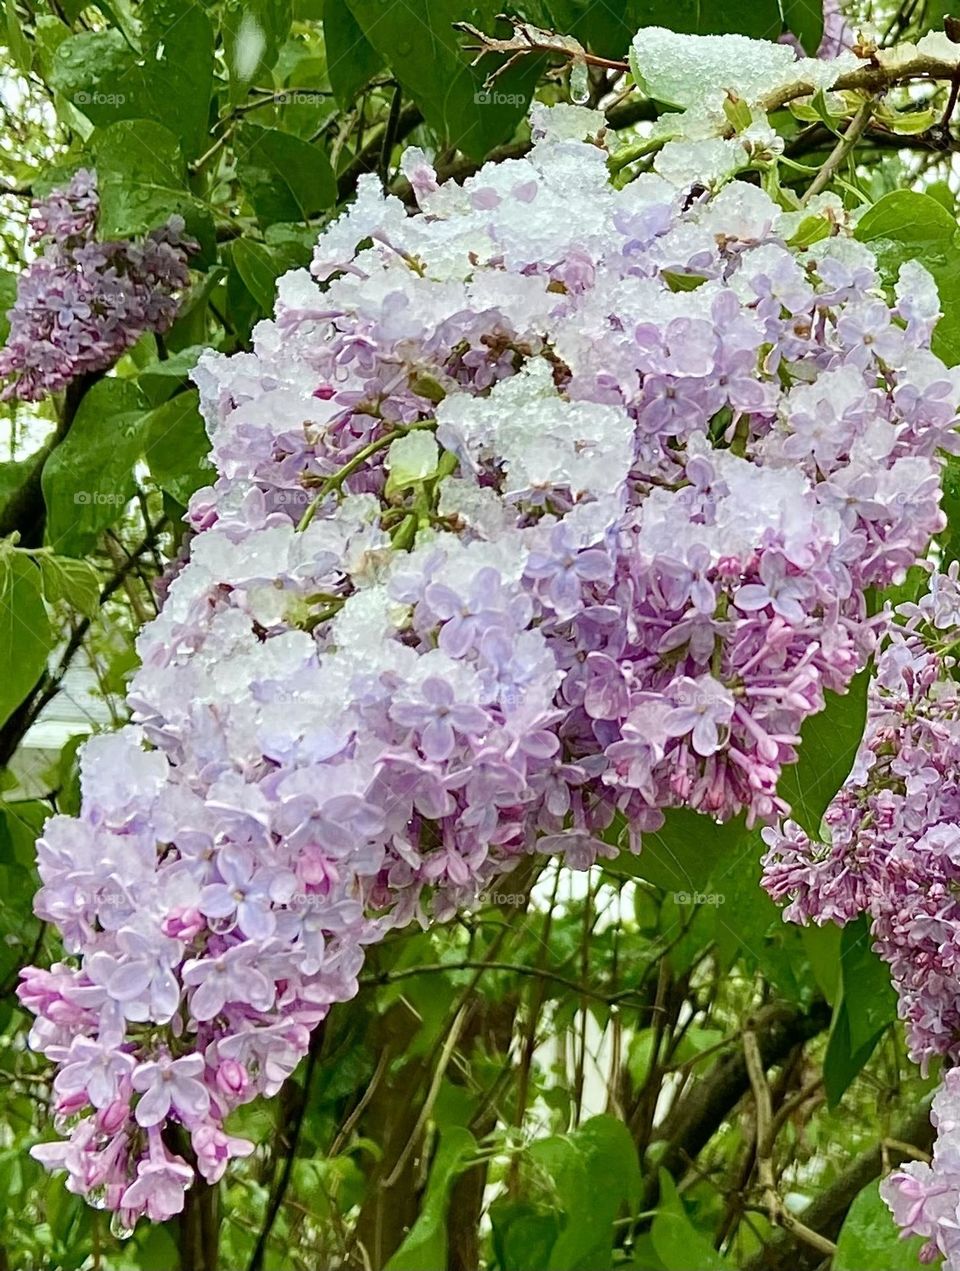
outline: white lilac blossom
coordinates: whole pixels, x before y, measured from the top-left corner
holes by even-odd
[[[184,1129],[206,1180],[251,1145],[228,1134],[231,1109],[278,1088],[306,1053],[312,1027],[356,992],[366,946],[400,923],[446,918],[535,850],[582,868],[616,851],[615,816],[626,819],[633,851],[675,806],[766,823],[788,812],[776,783],[827,688],[842,693],[876,645],[865,592],[901,578],[941,526],[938,456],[951,439],[960,385],[928,347],[939,307],[930,275],[914,266],[898,300],[887,296],[869,249],[853,241],[839,204],[820,202],[829,236],[806,252],[788,244],[796,223],[754,185],[733,183],[711,197],[652,174],[615,189],[593,118],[537,108],[530,155],[485,168],[461,185],[440,183],[423,153],[404,162],[421,207],[416,216],[365,177],[354,205],[322,234],[312,268],[281,279],[275,319],[257,326],[252,353],[204,356],[195,372],[219,478],[190,503],[191,553],[167,587],[161,614],[141,632],[127,728],[85,746],[80,817],[51,819],[40,842],[37,913],[60,928],[68,957],[50,970],[27,969],[20,998],[36,1016],[30,1043],[58,1065],[57,1126],[65,1140],[35,1153],[124,1226],[179,1211],[193,1172],[162,1136],[172,1124]],[[843,410],[831,433],[825,412],[834,394]]]
[[[925,1069],[935,1057],[960,1060],[960,1005],[956,989],[960,960],[960,685],[957,651],[960,641],[960,563],[954,561],[946,572],[932,571],[927,589],[917,602],[900,605],[884,639],[871,689],[868,725],[853,772],[826,812],[824,843],[813,842],[792,820],[765,829],[764,885],[775,899],[790,899],[784,915],[791,921],[844,924],[863,912],[870,922],[874,948],[889,965],[912,1058]],[[910,1162],[885,1181],[882,1191],[904,1233],[927,1237],[921,1260],[945,1256],[945,1271],[960,1271],[960,1154],[960,1069],[952,1068],[933,1102],[933,1121],[938,1130],[932,1165]]]
[[[107,369],[147,331],[164,332],[172,323],[178,310],[178,294],[189,282],[187,258],[198,246],[184,235],[184,220],[177,216],[139,240],[101,241],[96,236],[99,203],[95,173],[80,169],[68,184],[34,203],[30,216],[31,241],[43,250],[19,277],[15,304],[9,312],[10,333],[0,355],[0,378],[8,379],[0,398],[33,401],[65,388],[77,376]]]

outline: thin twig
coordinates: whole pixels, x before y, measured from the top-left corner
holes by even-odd
[[[402,87],[398,84],[395,88],[383,137],[379,169],[379,174],[382,187],[387,190],[389,177],[391,156],[396,140],[399,124],[402,99]]]
[[[277,1217],[282,1206],[291,1179],[303,1126],[310,1100],[312,1081],[323,1039],[323,1028],[319,1027],[312,1037],[304,1074],[302,1098],[292,1130],[281,1174],[271,1195],[265,1219],[250,1260],[248,1271],[262,1271],[268,1243]]]
[[[399,1179],[408,1160],[417,1147],[425,1126],[431,1115],[442,1085],[445,1074],[457,1044],[468,1012],[466,1007],[461,1007],[454,1019],[441,1051],[439,1060],[433,1072],[430,1086],[410,1136],[388,1177],[381,1183],[384,1190],[393,1187]]]
[[[756,1035],[751,1029],[745,1029],[743,1035],[744,1056],[756,1107],[756,1159],[757,1169],[767,1211],[772,1224],[783,1228],[823,1255],[831,1258],[836,1252],[836,1245],[804,1224],[787,1209],[777,1189],[772,1156],[776,1127],[773,1116],[770,1090],[766,1077]]]
[[[872,98],[863,103],[852,119],[846,131],[826,159],[800,201],[804,205],[826,188],[835,173],[851,152],[866,128],[876,103]]]
[[[501,961],[464,960],[459,962],[427,964],[362,977],[359,982],[361,988],[377,987],[426,974],[436,974],[467,970],[488,971],[504,971],[514,974],[534,977],[554,982],[573,992],[607,1004],[626,1001],[636,996],[639,991],[635,988],[618,990],[613,993],[605,993],[592,989],[573,979],[536,966]],[[508,931],[510,927],[503,927],[502,932]],[[652,1013],[655,1008],[647,1007]]]

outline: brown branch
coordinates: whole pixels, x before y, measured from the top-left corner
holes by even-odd
[[[537,966],[503,961],[492,961],[476,959],[466,959],[455,962],[423,964],[361,977],[359,983],[361,988],[374,988],[427,974],[440,974],[468,970],[481,972],[492,971],[504,971],[515,975],[528,976],[555,983],[572,992],[606,1004],[627,1002],[638,993],[634,988],[607,993],[587,987],[573,979]]]
[[[864,1187],[880,1176],[884,1168],[882,1144],[878,1143],[859,1156],[826,1188],[815,1196],[803,1212],[804,1226],[829,1240],[836,1239],[851,1204]],[[812,1271],[822,1262],[822,1255],[799,1243],[786,1232],[746,1262],[743,1271]],[[924,1101],[895,1129],[894,1138],[923,1151],[930,1151],[934,1132],[930,1120],[929,1101]]]
[[[802,197],[801,206],[825,189],[836,172],[850,154],[866,128],[876,104],[872,99],[868,99],[861,106],[852,119],[846,130],[824,162]]]
[[[878,150],[912,150],[924,152],[945,154],[954,153],[960,150],[960,140],[938,125],[920,133],[898,133],[881,126],[868,127],[860,139],[862,146]],[[796,158],[833,145],[836,135],[819,122],[802,130],[785,148],[787,158]]]
[[[361,148],[357,154],[338,177],[338,202],[344,200],[354,193],[361,175],[377,172],[382,163],[384,143],[389,124],[385,123]],[[394,130],[394,144],[398,143],[406,139],[423,121],[423,116],[416,106],[409,104],[400,111]]]
[[[756,1112],[756,1166],[765,1203],[771,1223],[788,1231],[796,1238],[823,1256],[832,1257],[836,1250],[836,1245],[807,1226],[786,1208],[777,1186],[773,1162],[773,1153],[777,1128],[773,1116],[771,1095],[755,1032],[749,1028],[744,1030],[743,1043],[745,1061],[754,1097]]]
[[[271,1194],[263,1225],[251,1256],[248,1271],[262,1271],[268,1243],[275,1223],[284,1202],[291,1179],[304,1123],[309,1105],[313,1077],[325,1034],[325,1024],[321,1022],[311,1036],[301,1091],[293,1114],[290,1132],[285,1137],[285,1153],[280,1175]],[[204,1271],[215,1271],[214,1267]]]
[[[33,548],[41,546],[43,542],[46,511],[41,482],[43,468],[50,455],[68,434],[84,395],[103,375],[102,371],[77,377],[67,387],[59,420],[53,436],[33,457],[32,466],[24,481],[7,500],[0,514],[0,539],[17,532],[21,546]]]
[[[88,633],[92,620],[85,616],[75,627],[55,669],[44,673],[0,729],[0,768],[7,765],[26,734],[36,721],[43,710],[61,689],[65,675]],[[151,549],[166,524],[162,519],[123,562],[101,590],[99,601],[101,605],[121,587],[130,573],[136,569],[143,553]]]
[[[718,1130],[751,1087],[743,1050],[737,1049],[721,1059],[691,1087],[654,1133],[654,1140],[665,1144],[659,1163],[677,1178],[681,1175],[687,1159],[694,1159]],[[831,1013],[823,999],[818,999],[805,1011],[791,1003],[775,1002],[759,1011],[753,1021],[763,1065],[767,1068],[786,1058],[794,1047],[824,1031],[829,1025]],[[646,1180],[642,1209],[654,1208],[659,1192],[659,1184],[655,1171]]]
[[[952,80],[959,66],[928,56],[918,55],[899,64],[880,65],[869,65],[838,77],[832,88],[832,92],[861,91],[873,96],[880,95],[892,87],[916,80]],[[766,97],[761,103],[764,110],[768,113],[782,108],[800,97],[813,96],[818,91],[816,86],[799,80]]]
[[[478,54],[474,61],[475,66],[485,55],[493,53],[507,55],[507,60],[487,78],[488,85],[523,58],[532,54],[545,54],[557,56],[568,61],[611,70],[621,75],[629,72],[629,65],[626,61],[602,58],[588,52],[576,39],[537,27],[527,22],[501,15],[514,26],[513,36],[504,39],[489,35],[469,22],[454,22],[453,28],[475,38],[478,42],[464,47]]]
[[[480,1161],[460,1174],[453,1185],[446,1220],[448,1242],[447,1271],[475,1271],[482,1263],[482,1220],[490,1162]],[[476,1084],[470,1072],[470,1056],[508,1055],[519,1005],[519,993],[509,993],[503,1000],[493,1001],[480,991],[471,998],[469,1018],[459,1047],[467,1062],[462,1069],[451,1068],[449,1076],[453,1085],[469,1087]],[[479,1140],[494,1132],[501,1114],[494,1106],[488,1105],[471,1129]]]

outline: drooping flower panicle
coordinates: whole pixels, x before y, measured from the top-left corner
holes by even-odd
[[[800,221],[747,182],[704,193],[651,173],[615,189],[591,112],[536,108],[532,153],[445,185],[417,150],[403,162],[421,209],[417,216],[364,179],[354,205],[320,237],[312,269],[282,278],[275,319],[257,327],[253,353],[204,356],[196,372],[219,479],[191,502],[192,553],[139,642],[142,665],[128,693],[134,723],[85,747],[81,816],[50,820],[40,843],[37,912],[60,928],[70,961],[25,974],[21,998],[37,1016],[31,1043],[56,1062],[60,1142],[37,1149],[44,1162],[68,1170],[70,1186],[118,1212],[122,1225],[178,1211],[191,1171],[161,1137],[168,1121],[186,1126],[205,1179],[251,1148],[224,1128],[231,1108],[279,1088],[332,1004],[354,996],[366,946],[396,924],[447,916],[535,849],[582,867],[618,850],[611,828],[625,817],[634,851],[672,806],[768,822],[787,811],[776,782],[826,689],[842,692],[876,643],[864,593],[901,577],[941,527],[938,453],[951,437],[960,385],[928,347],[940,306],[929,274],[909,265],[888,297],[869,248],[854,241],[838,201],[821,197],[803,215],[821,215],[829,235],[808,250],[790,243]]]
[[[901,604],[883,642],[872,687],[867,729],[854,770],[824,815],[824,843],[814,841],[790,820],[762,831],[769,847],[764,862],[764,885],[775,899],[789,899],[784,916],[792,921],[845,924],[863,912],[869,919],[873,946],[890,968],[912,1058],[926,1068],[934,1058],[960,1059],[960,996],[956,990],[960,965],[960,686],[957,651],[960,646],[960,563],[954,561],[946,572],[932,571],[927,589],[917,601]],[[911,1161],[883,1183],[883,1193],[905,1233],[926,1236],[925,1259],[946,1256],[946,1271],[960,1270],[960,1166],[957,1106],[959,1069],[953,1068],[934,1101],[933,1120],[938,1132],[932,1165]]]
[[[162,333],[172,325],[179,306],[179,294],[189,283],[187,260],[198,245],[184,235],[184,220],[177,216],[139,240],[100,241],[96,236],[99,205],[95,172],[80,169],[67,185],[34,203],[30,216],[31,239],[42,251],[19,277],[16,301],[9,313],[11,326],[6,344],[0,352],[0,378],[7,379],[0,398],[33,401],[63,389],[79,375],[106,370],[146,332]]]

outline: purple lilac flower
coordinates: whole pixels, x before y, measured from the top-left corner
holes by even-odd
[[[878,779],[875,823],[865,827],[849,792],[827,813],[835,847],[828,853],[793,825],[777,779],[798,754],[801,725],[864,666],[878,644],[865,593],[903,577],[941,527],[940,455],[953,448],[960,380],[929,349],[938,302],[932,278],[912,264],[885,305],[873,255],[834,208],[827,237],[805,252],[789,245],[796,226],[761,189],[740,181],[691,199],[690,177],[654,175],[615,189],[595,138],[600,116],[536,107],[533,151],[448,187],[419,153],[407,162],[422,217],[362,178],[355,203],[322,234],[313,268],[280,279],[276,319],[257,325],[252,352],[203,355],[195,371],[218,478],[191,501],[191,556],[166,582],[163,608],[138,639],[141,664],[128,693],[132,724],[83,748],[80,816],[51,818],[38,845],[38,912],[59,928],[72,962],[24,971],[20,1001],[36,1016],[29,1043],[57,1066],[55,1110],[69,1137],[33,1152],[129,1225],[178,1213],[195,1171],[163,1146],[168,1123],[187,1127],[200,1176],[212,1182],[253,1146],[223,1129],[236,1106],[277,1092],[307,1052],[312,1028],[356,991],[367,947],[403,923],[448,918],[529,853],[547,850],[575,869],[615,852],[612,826],[626,820],[635,851],[677,806],[768,827],[767,885],[799,917],[845,919],[869,909],[878,946],[891,965],[916,1054],[944,1052],[960,1032],[952,900],[960,848],[945,828],[960,821],[953,698],[928,694],[942,668],[906,636],[887,644],[876,691],[917,705],[907,739],[860,765],[859,784]],[[36,209],[35,233],[54,239],[24,277],[5,364],[14,394],[43,393],[170,319],[185,272],[185,246],[164,233],[132,245],[97,242],[95,185],[87,175]],[[413,426],[436,437],[437,471],[399,491],[387,482],[390,445]],[[945,576],[922,607],[925,623],[947,640],[960,612],[955,576]],[[877,736],[897,737],[903,717],[878,705]],[[888,850],[892,832],[915,848],[898,858]],[[698,279],[695,291],[673,290],[677,273]]]
[[[11,327],[5,347],[0,352],[0,377],[9,379],[0,397],[34,401],[66,387],[77,376],[108,368],[147,331],[163,332],[172,325],[179,305],[178,294],[189,284],[187,257],[199,247],[185,236],[183,219],[177,216],[139,241],[96,241],[95,236],[99,208],[95,173],[81,168],[67,185],[34,203],[30,216],[31,239],[43,250],[19,277],[16,302],[9,313]]]

